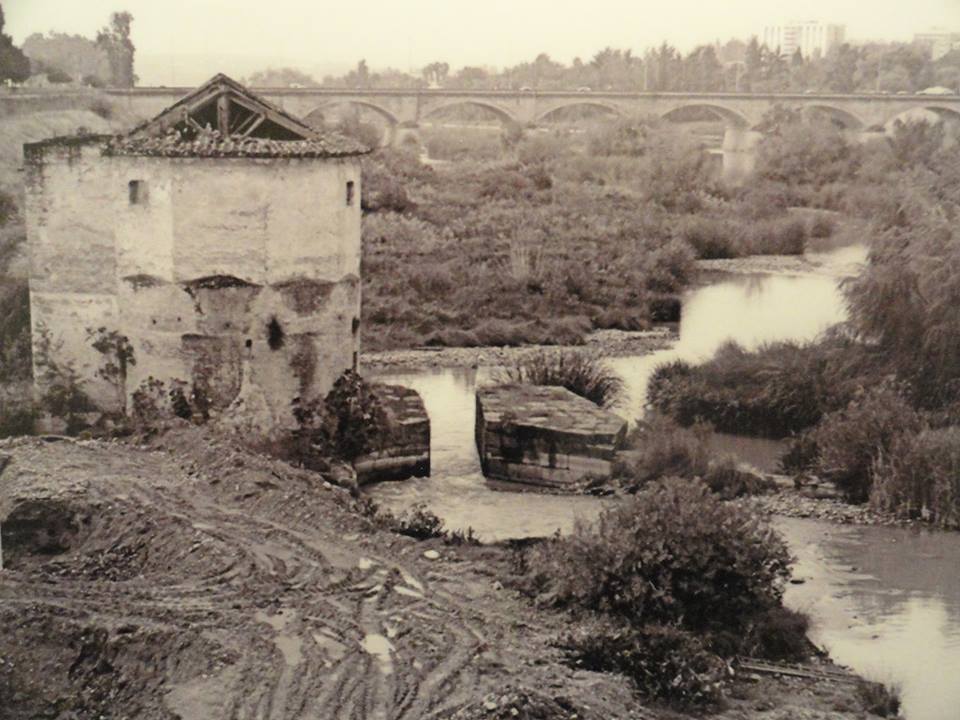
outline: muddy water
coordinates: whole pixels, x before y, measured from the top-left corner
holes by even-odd
[[[778,519],[778,524],[798,559],[796,573],[805,583],[789,586],[787,604],[808,612],[814,621],[813,637],[837,659],[869,677],[901,685],[906,713],[913,720],[957,720],[960,716],[960,535],[928,534],[888,528],[850,528],[812,520]],[[432,423],[432,478],[371,486],[368,491],[379,502],[397,512],[423,502],[451,528],[474,530],[484,541],[570,532],[577,518],[592,520],[610,500],[521,492],[483,480],[473,440],[476,386],[491,381],[490,370],[459,368],[386,375],[380,378],[416,389],[423,398]],[[707,360],[723,342],[732,339],[747,347],[782,339],[808,340],[844,317],[844,309],[835,276],[825,273],[799,276],[736,277],[693,291],[685,300],[678,342],[673,348],[642,357],[615,358],[609,361],[627,383],[627,398],[617,411],[629,420],[642,415],[649,375],[659,363],[680,358],[693,361]],[[762,469],[773,469],[781,449],[777,443],[749,438],[718,435],[712,440],[716,449],[732,452]],[[844,250],[833,257],[838,264],[863,260],[863,249]]]

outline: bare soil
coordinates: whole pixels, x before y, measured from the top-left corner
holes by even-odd
[[[570,626],[569,616],[537,609],[499,581],[509,573],[510,552],[500,547],[447,546],[438,540],[422,543],[376,528],[349,493],[325,482],[322,477],[250,452],[228,439],[182,425],[143,445],[104,441],[28,438],[0,442],[0,501],[4,568],[0,573],[0,718],[391,718],[588,718],[593,719],[679,717],[676,713],[644,705],[625,678],[569,668],[554,643]],[[722,718],[863,718],[849,682],[745,676],[736,682]]]

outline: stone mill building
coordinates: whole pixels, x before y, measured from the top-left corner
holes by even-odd
[[[27,234],[30,257],[30,293],[35,363],[51,361],[76,371],[88,396],[103,410],[119,410],[148,378],[187,383],[215,410],[250,414],[262,423],[290,425],[292,399],[324,396],[342,371],[356,365],[359,346],[361,225],[359,160],[367,149],[350,139],[316,131],[225,76],[219,75],[127,135],[60,138],[25,145]],[[102,371],[108,359],[92,345],[100,328],[128,338],[134,358],[120,387]]]

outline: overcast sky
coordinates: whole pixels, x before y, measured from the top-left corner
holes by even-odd
[[[6,30],[18,44],[34,32],[58,31],[93,36],[115,10],[126,9],[134,15],[133,40],[137,49],[136,70],[143,84],[196,84],[219,70],[241,77],[267,65],[293,65],[317,75],[343,71],[364,57],[373,70],[389,66],[409,71],[439,59],[456,68],[466,64],[501,67],[534,58],[541,51],[565,63],[580,55],[584,60],[606,45],[637,51],[665,40],[685,51],[703,42],[760,34],[764,25],[786,20],[809,19],[845,24],[849,39],[909,40],[915,32],[939,26],[960,32],[960,0],[797,0],[787,3],[773,0],[446,0],[159,0],[0,0],[6,14]]]

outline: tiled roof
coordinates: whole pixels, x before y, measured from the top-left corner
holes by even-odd
[[[113,138],[105,148],[104,155],[129,155],[169,157],[269,158],[274,157],[303,158],[326,158],[352,156],[369,152],[368,148],[355,140],[335,133],[316,133],[313,138],[302,140],[279,140],[251,137],[222,137],[215,131],[199,133],[191,139],[185,138],[176,130],[161,136],[124,136]]]

